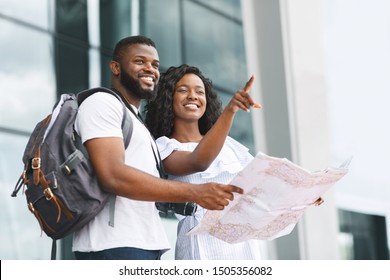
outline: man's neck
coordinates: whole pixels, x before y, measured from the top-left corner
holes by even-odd
[[[140,99],[136,97],[130,92],[124,88],[120,86],[112,86],[112,89],[116,91],[122,96],[124,100],[122,100],[126,103],[130,105],[130,104],[134,106],[138,109],[141,103],[141,99]]]

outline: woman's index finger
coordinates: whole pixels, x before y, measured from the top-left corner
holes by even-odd
[[[243,89],[245,92],[249,92],[250,89],[253,83],[254,79],[254,75],[253,74],[249,80],[248,80]]]

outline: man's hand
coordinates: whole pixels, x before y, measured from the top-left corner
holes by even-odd
[[[243,194],[243,189],[239,187],[231,185],[226,185],[215,183],[209,183],[205,184],[197,185],[194,189],[195,193],[195,197],[194,202],[207,209],[212,210],[223,210],[229,203],[230,200],[231,202],[234,198],[234,193]]]

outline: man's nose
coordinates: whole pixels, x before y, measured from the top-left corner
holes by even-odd
[[[151,62],[145,62],[144,65],[144,69],[150,71],[154,72],[155,70],[155,69],[152,64]]]

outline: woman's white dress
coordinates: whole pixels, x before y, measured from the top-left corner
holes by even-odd
[[[260,241],[252,240],[235,244],[230,244],[225,242],[210,235],[204,234],[187,236],[186,233],[195,226],[197,225],[207,210],[199,206],[194,216],[183,216],[177,215],[179,220],[177,232],[177,238],[175,252],[175,259],[180,260],[191,260],[195,259],[210,260],[241,260],[260,259]],[[218,156],[206,171],[200,172],[185,176],[169,176],[169,179],[186,182],[200,184],[198,183],[214,182],[228,184],[236,174],[244,168],[253,158],[246,147],[230,137],[227,137],[224,145]],[[160,151],[162,160],[168,157],[172,152],[180,150],[189,151],[193,151],[196,147],[198,143],[181,143],[174,139],[170,139],[164,136],[157,139],[156,141]]]

